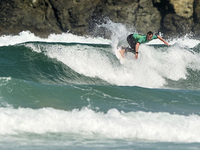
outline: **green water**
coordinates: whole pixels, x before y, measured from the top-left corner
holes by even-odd
[[[200,119],[199,115],[200,97],[200,76],[199,45],[191,49],[175,45],[168,47],[154,45],[148,46],[144,46],[138,61],[132,60],[132,54],[127,54],[124,64],[121,64],[114,54],[110,45],[98,44],[94,44],[37,42],[29,42],[10,46],[4,46],[0,47],[0,146],[1,150],[16,149],[54,149],[58,150],[67,149],[136,149],[140,150],[151,149],[175,149],[179,150],[186,149],[198,149],[200,140]],[[173,53],[179,53],[179,57],[175,57]],[[150,55],[156,53],[156,55]]]

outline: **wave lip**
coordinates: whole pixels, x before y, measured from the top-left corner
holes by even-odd
[[[176,115],[172,115],[168,113],[155,113],[135,112],[131,112],[127,113],[121,112],[115,109],[110,109],[107,113],[95,112],[92,110],[87,108],[80,110],[65,111],[48,108],[39,109],[37,110],[21,108],[17,109],[7,108],[1,108],[0,115],[1,128],[0,129],[0,135],[31,133],[37,134],[54,133],[72,133],[84,135],[89,135],[98,136],[106,138],[117,139],[131,138],[133,139],[153,141],[166,142],[184,142],[182,143],[200,142],[200,136],[199,132],[200,117],[196,115],[186,116]]]
[[[23,31],[18,34],[20,35],[9,35],[5,36],[5,35],[0,37],[0,42],[1,40],[0,46],[5,46],[14,45],[22,43],[31,42],[53,42],[76,43],[80,43],[97,44],[109,44],[110,42],[110,40],[104,39],[99,37],[95,38],[87,36],[88,37],[74,35],[70,33],[55,34],[51,34],[46,38],[41,38],[34,35],[34,33],[32,33],[29,31]]]

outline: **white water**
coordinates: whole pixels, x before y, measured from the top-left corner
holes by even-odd
[[[111,48],[101,48],[91,46],[83,45],[73,45],[69,46],[63,45],[41,45],[37,46],[33,44],[26,44],[27,47],[31,47],[32,50],[36,52],[44,52],[48,57],[55,58],[68,66],[80,74],[91,77],[97,77],[106,81],[112,84],[130,86],[137,86],[155,88],[159,88],[163,87],[166,83],[166,78],[176,81],[187,78],[187,68],[195,70],[200,70],[200,53],[192,53],[188,50],[177,45],[175,45],[168,47],[161,47],[158,49],[152,46],[145,45],[141,45],[139,51],[140,51],[139,58],[135,61],[133,53],[128,53],[123,61],[123,64],[120,64],[118,59],[112,60],[111,57],[112,53],[114,53]]]
[[[157,49],[147,44],[141,45],[139,49],[139,58],[135,61],[133,53],[128,53],[123,61],[121,65],[118,60],[111,60],[111,55],[115,55],[118,46],[122,45],[127,46],[126,37],[129,33],[136,32],[134,29],[128,29],[122,24],[107,21],[107,24],[103,24],[102,26],[112,32],[111,40],[96,37],[98,38],[77,36],[70,33],[64,33],[59,35],[51,34],[48,38],[44,39],[37,37],[33,34],[27,31],[22,32],[17,36],[0,36],[0,46],[14,45],[15,44],[31,41],[56,42],[75,43],[102,44],[110,44],[112,48],[100,48],[84,45],[74,45],[68,46],[59,44],[55,45],[42,45],[37,46],[34,44],[26,44],[26,46],[31,48],[34,52],[44,52],[48,56],[62,62],[77,72],[86,76],[93,77],[97,77],[106,81],[112,84],[130,86],[137,86],[155,88],[160,88],[166,85],[166,78],[176,81],[187,78],[187,69],[200,70],[200,53],[192,53],[187,49],[192,48],[200,43],[198,40],[190,39],[186,36],[182,38],[177,38],[167,42],[172,46],[168,47],[161,47]],[[148,44],[161,44],[160,40],[154,40]]]
[[[20,35],[16,35],[12,36],[13,35],[1,36],[0,39],[0,46],[6,46],[13,45],[17,44],[22,43],[33,41],[44,42],[53,42],[70,43],[80,43],[97,44],[110,44],[110,40],[104,39],[99,37],[95,38],[91,37],[87,37],[74,35],[70,33],[56,34],[52,34],[50,35],[46,38],[41,38],[36,36],[32,33],[28,31],[24,31],[20,33],[18,34]]]
[[[87,108],[80,110],[76,110],[68,111],[58,110],[51,108],[45,108],[36,110],[27,108],[11,109],[13,108],[0,108],[0,120],[1,124],[0,129],[0,135],[16,135],[26,133],[40,134],[51,133],[71,133],[83,135],[87,136],[99,136],[105,138],[111,138],[124,139],[124,138],[153,141],[168,142],[200,142],[200,117],[195,115],[188,116],[174,115],[167,113],[161,113],[131,112],[127,113],[121,112],[115,109],[111,109],[106,113],[99,112],[95,112]]]

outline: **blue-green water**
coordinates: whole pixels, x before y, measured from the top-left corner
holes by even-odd
[[[118,60],[115,54],[117,49],[113,44],[113,40],[108,42],[104,39],[93,39],[66,34],[61,35],[61,38],[71,37],[64,42],[51,37],[47,39],[39,39],[31,34],[26,32],[18,37],[1,37],[2,44],[0,48],[0,150],[21,149],[35,149],[39,150],[50,149],[56,150],[73,149],[114,149],[159,150],[164,149],[168,150],[199,149],[200,145],[200,47],[198,40],[190,39],[185,40],[190,42],[185,44],[184,39],[178,39],[168,47],[156,44],[146,45],[141,45],[139,58],[135,60],[133,54],[128,53],[122,63]],[[31,38],[24,40],[24,34]],[[11,39],[15,41],[14,43],[10,42]]]

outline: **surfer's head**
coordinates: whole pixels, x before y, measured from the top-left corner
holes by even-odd
[[[153,36],[153,32],[151,31],[150,30],[147,34],[147,40],[150,41],[151,40]]]

